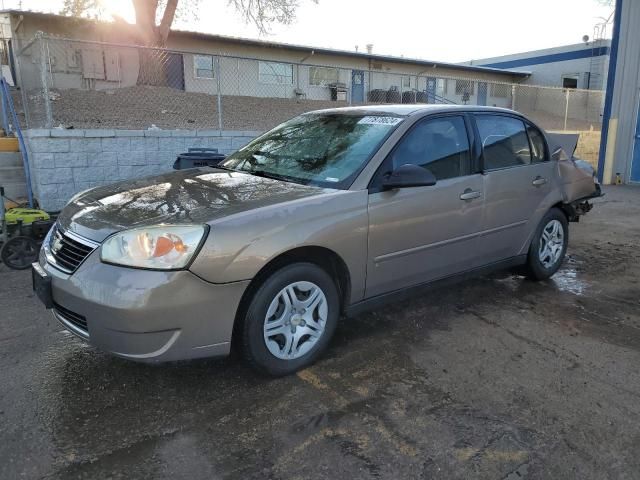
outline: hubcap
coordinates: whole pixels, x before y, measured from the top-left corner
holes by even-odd
[[[543,228],[539,246],[539,260],[545,268],[550,268],[558,262],[562,254],[564,243],[564,231],[563,226],[559,220],[552,220]]]
[[[300,281],[291,284],[282,289],[274,298],[268,308],[264,323],[264,341],[271,354],[280,359],[292,360],[301,357],[310,351],[321,337],[324,331],[328,314],[328,306],[324,292],[316,285],[310,282]]]

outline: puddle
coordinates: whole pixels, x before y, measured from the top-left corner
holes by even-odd
[[[586,290],[588,287],[588,283],[580,279],[575,268],[562,269],[555,273],[548,281],[549,284],[554,285],[558,290],[580,296],[584,295]]]

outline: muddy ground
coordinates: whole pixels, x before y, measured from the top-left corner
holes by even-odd
[[[316,366],[282,380],[259,377],[235,359],[202,361],[155,367],[135,364],[98,352],[66,334],[31,296],[29,273],[0,270],[0,478],[255,479],[360,478],[491,479],[631,479],[640,477],[640,188],[612,187],[581,224],[572,225],[569,259],[553,280],[536,284],[506,273],[467,282],[342,322],[326,356]]]

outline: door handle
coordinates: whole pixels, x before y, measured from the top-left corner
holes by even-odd
[[[532,185],[539,187],[547,183],[547,179],[546,179],[542,177],[538,176],[532,181]]]
[[[467,200],[472,200],[481,196],[483,194],[479,191],[474,191],[468,188],[464,190],[464,192],[458,197],[462,200],[469,201]]]

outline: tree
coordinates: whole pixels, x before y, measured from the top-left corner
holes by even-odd
[[[142,45],[152,47],[166,47],[171,27],[176,17],[196,16],[200,0],[131,0],[135,11],[137,42]],[[262,34],[267,33],[273,23],[290,24],[295,17],[295,12],[298,6],[298,0],[227,0],[227,4],[232,7],[243,16],[245,22],[254,24]],[[165,61],[158,58],[158,52],[154,50],[140,50],[140,67],[137,84],[148,85],[166,85]],[[97,18],[103,13],[100,0],[65,0],[62,14],[78,17],[80,16]],[[121,17],[114,16],[115,22],[125,22]],[[317,0],[310,0],[316,4]]]
[[[148,46],[161,47],[166,46],[171,26],[177,17],[195,17],[201,0],[131,0],[135,11],[135,17],[141,43]],[[296,10],[299,5],[299,0],[227,0],[227,4],[235,9],[244,19],[248,23],[254,24],[262,35],[267,33],[273,23],[289,24],[294,20]],[[64,0],[64,4],[61,14],[71,16],[97,18],[104,14],[104,10],[101,5],[101,0]],[[121,17],[115,16],[115,21],[123,21]],[[318,0],[310,0],[316,4]]]
[[[99,0],[65,0],[60,14],[75,17],[79,17],[83,16],[91,18],[98,18],[103,14],[103,10]]]

